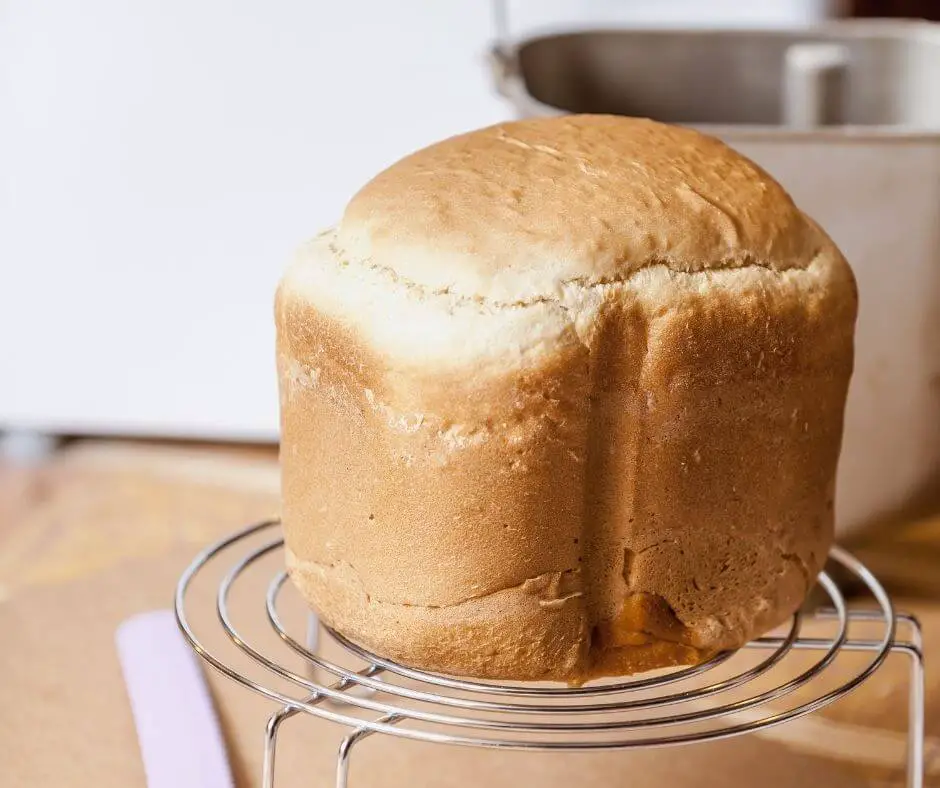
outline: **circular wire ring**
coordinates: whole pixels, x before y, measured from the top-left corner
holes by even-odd
[[[245,641],[235,628],[228,610],[228,596],[235,581],[249,566],[282,546],[280,538],[248,553],[227,572],[216,594],[218,620],[233,643],[264,669],[304,689],[307,699],[290,696],[253,680],[201,645],[186,616],[186,594],[199,571],[228,548],[280,523],[275,520],[254,525],[221,540],[200,553],[180,577],[175,598],[176,615],[182,633],[196,653],[212,667],[243,686],[280,703],[344,725],[420,740],[481,747],[535,750],[586,750],[665,746],[718,739],[767,728],[806,715],[839,698],[867,679],[883,662],[895,638],[895,615],[888,595],[867,568],[840,548],[833,548],[831,558],[857,576],[868,588],[879,605],[886,628],[871,662],[842,685],[792,709],[711,730],[616,740],[588,740],[584,736],[611,731],[629,731],[694,723],[729,716],[785,696],[818,675],[830,665],[847,641],[848,615],[842,595],[830,577],[823,572],[818,581],[832,601],[840,628],[822,658],[806,671],[782,685],[736,702],[683,714],[639,719],[585,722],[523,722],[511,719],[461,717],[396,706],[342,692],[353,683],[373,688],[380,693],[425,704],[507,715],[529,714],[584,715],[657,708],[705,698],[743,685],[777,665],[794,645],[799,646],[800,615],[767,659],[750,669],[712,685],[646,699],[588,704],[504,703],[445,695],[404,687],[376,677],[382,671],[435,687],[487,695],[562,700],[590,698],[652,689],[694,678],[730,658],[735,652],[722,653],[706,663],[663,676],[574,689],[486,683],[453,678],[409,668],[381,658],[326,629],[346,650],[371,664],[366,674],[349,671],[310,652],[289,634],[278,616],[276,602],[287,576],[281,571],[269,585],[266,601],[267,618],[280,638],[304,659],[340,677],[339,688],[319,685],[278,664]],[[438,725],[542,735],[544,740],[464,736],[438,730],[395,726],[404,719]],[[393,716],[393,722],[363,719],[317,705],[326,698]],[[566,739],[559,734],[575,734]]]

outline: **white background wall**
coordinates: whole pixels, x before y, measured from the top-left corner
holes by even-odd
[[[438,138],[507,117],[507,108],[490,93],[483,55],[493,32],[486,0],[276,0],[134,0],[0,0],[0,427],[268,439],[277,435],[271,304],[276,278],[294,246],[336,218],[356,186],[401,155]],[[516,0],[511,6],[514,31],[581,22],[783,24],[808,20],[822,3],[809,0],[766,0],[761,3],[689,0]]]

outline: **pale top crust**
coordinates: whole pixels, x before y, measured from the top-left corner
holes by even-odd
[[[449,139],[403,159],[373,179],[350,201],[339,227],[337,243],[356,259],[380,261],[400,276],[433,289],[510,304],[555,296],[563,282],[586,284],[621,279],[646,266],[660,263],[681,272],[756,264],[776,269],[804,267],[821,243],[818,235],[783,189],[766,172],[719,141],[692,130],[640,119],[606,116],[575,116],[507,123]]]
[[[282,288],[322,313],[343,321],[386,357],[414,365],[487,366],[495,372],[539,363],[562,343],[590,343],[599,310],[612,291],[626,289],[652,303],[666,280],[675,285],[676,275],[713,272],[713,278],[694,277],[692,288],[733,287],[737,276],[719,275],[745,269],[796,273],[810,268],[825,276],[846,267],[838,250],[767,173],[717,140],[694,131],[637,119],[603,116],[574,116],[506,123],[446,140],[405,158],[378,175],[351,200],[339,224],[303,246],[282,281]]]

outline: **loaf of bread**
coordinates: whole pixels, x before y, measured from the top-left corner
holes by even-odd
[[[837,248],[767,173],[720,142],[694,131],[621,116],[572,116],[503,124],[453,138],[419,151],[382,172],[351,200],[339,224],[305,245],[283,278],[275,301],[282,426],[283,526],[292,581],[327,624],[376,653],[411,666],[470,677],[570,681],[696,662],[745,642],[784,621],[798,608],[826,557],[832,539],[834,483],[853,348],[857,300],[853,274]]]

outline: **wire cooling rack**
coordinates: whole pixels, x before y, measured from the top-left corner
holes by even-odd
[[[874,604],[872,609],[850,610],[833,576],[823,571],[816,581],[829,605],[810,613],[798,612],[783,630],[755,640],[739,651],[721,653],[703,664],[630,679],[593,682],[577,689],[558,685],[465,680],[408,668],[366,651],[306,614],[287,616],[287,596],[296,596],[284,570],[279,521],[273,520],[247,527],[201,552],[180,577],[174,607],[181,630],[195,652],[213,668],[243,686],[280,704],[265,727],[263,787],[274,788],[278,730],[287,719],[307,713],[349,728],[338,750],[336,788],[347,788],[351,753],[358,742],[374,733],[451,745],[533,751],[589,751],[671,746],[727,738],[784,724],[820,709],[848,693],[872,676],[892,651],[906,654],[911,664],[906,786],[922,788],[924,768],[924,671],[920,627],[915,617],[895,612],[888,594],[866,567],[841,548],[833,548],[830,559],[863,585]],[[214,595],[215,615],[206,625],[223,631],[222,646],[208,647],[196,632],[190,617]],[[276,635],[263,646],[241,633],[233,619],[250,613],[263,619]],[[263,599],[246,602],[237,592],[247,575],[260,572],[268,587]],[[862,661],[854,660],[850,669],[829,670],[839,657],[850,651],[866,653]],[[321,631],[334,641],[341,659],[325,659]],[[877,636],[862,638],[849,631],[859,627],[877,630]],[[805,650],[811,658],[797,658]]]

